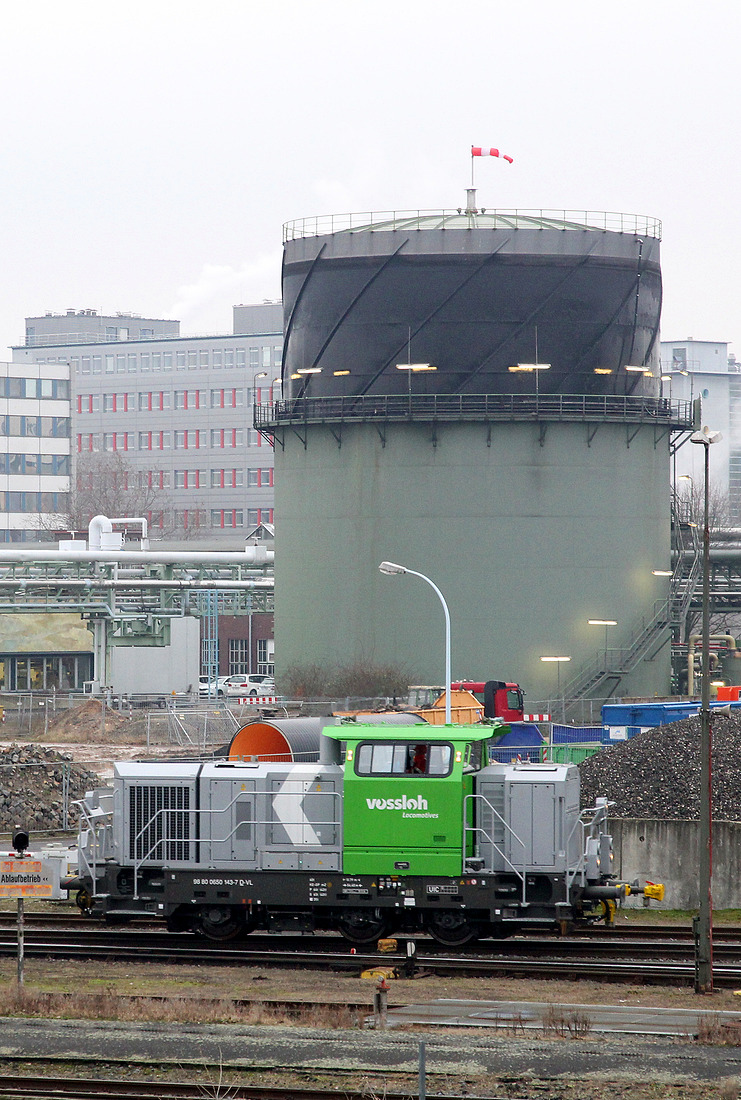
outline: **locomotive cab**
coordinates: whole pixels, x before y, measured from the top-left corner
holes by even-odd
[[[348,874],[427,876],[461,875],[465,843],[464,805],[473,788],[473,774],[482,756],[476,745],[492,737],[491,727],[482,728],[443,726],[380,727],[356,725],[325,730],[325,735],[345,742],[343,871]]]

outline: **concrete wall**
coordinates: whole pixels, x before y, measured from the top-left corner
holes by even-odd
[[[285,432],[285,449],[276,446],[276,673],[295,665],[363,661],[404,666],[415,683],[436,683],[444,674],[444,621],[439,599],[428,585],[414,577],[380,575],[377,567],[382,560],[393,560],[430,577],[444,594],[451,612],[453,676],[457,678],[518,680],[533,700],[555,694],[557,669],[540,661],[540,655],[570,655],[570,672],[605,648],[621,645],[667,591],[666,580],[652,576],[652,569],[670,566],[668,441],[652,425],[549,423],[541,445],[537,424],[469,423],[437,424],[434,440],[429,424],[387,425],[382,437],[373,425],[342,424],[341,447],[329,428],[309,425],[305,445],[296,433]],[[622,694],[649,696],[666,693],[670,682],[667,644],[652,661],[643,662],[621,686]],[[616,628],[588,626],[589,618],[618,620]]]
[[[699,875],[699,821],[613,819],[610,824],[614,842],[616,872],[622,880],[630,882],[637,878],[642,883],[646,880],[665,883],[666,893],[663,903],[651,901],[651,908],[694,909],[699,905],[698,879]],[[741,822],[714,822],[713,833],[713,906],[718,909],[741,908]],[[628,903],[642,907],[642,897],[637,897]]]

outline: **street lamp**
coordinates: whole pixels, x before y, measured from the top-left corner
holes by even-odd
[[[710,719],[709,680],[709,571],[710,545],[709,518],[709,446],[722,438],[721,434],[704,427],[690,436],[691,442],[704,446],[704,509],[702,599],[702,650],[701,731],[700,850],[699,854],[700,902],[698,916],[694,919],[695,931],[695,993],[713,992],[712,960],[713,952],[712,918],[712,731]]]
[[[560,667],[562,663],[572,661],[570,656],[545,655],[547,656],[540,656],[540,661],[546,663],[556,663],[557,671],[557,698],[560,698],[561,691],[560,686]],[[562,720],[564,716],[564,705],[562,702]]]
[[[419,572],[391,562],[385,561],[379,564],[379,571],[386,575],[392,575],[409,574],[420,578],[430,585],[439,598],[442,605],[445,617],[445,725],[451,725],[451,634],[449,610],[445,600],[440,590],[431,579]]]
[[[607,671],[608,657],[607,659],[608,647],[608,631],[609,627],[618,625],[616,620],[598,619],[587,619],[588,625],[605,626],[605,671]]]
[[[428,363],[416,363],[406,362],[408,363],[396,364],[396,369],[404,371],[407,371],[408,383],[408,395],[409,411],[411,416],[412,388],[412,374],[420,372],[436,371],[437,367]]]
[[[534,363],[532,364],[522,363],[509,366],[508,368],[509,372],[533,372],[535,376],[536,411],[539,403],[539,372],[551,368],[551,363]]]

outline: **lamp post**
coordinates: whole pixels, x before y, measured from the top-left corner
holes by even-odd
[[[539,406],[539,372],[551,368],[551,363],[536,363],[530,364],[525,363],[512,365],[508,367],[508,372],[533,372],[535,377],[536,414]]]
[[[556,663],[557,671],[557,699],[560,698],[561,689],[560,688],[560,667],[562,663],[571,661],[571,656],[557,656],[540,656],[540,661],[546,663]],[[562,701],[561,711],[562,719],[563,721],[565,708],[564,702]]]
[[[409,362],[404,364],[396,364],[396,369],[406,371],[408,379],[408,403],[410,417],[412,409],[412,374],[420,372],[435,371],[437,367],[428,363],[413,363]]]
[[[599,626],[605,626],[605,671],[607,671],[608,657],[607,659],[608,647],[608,631],[609,627],[618,625],[616,620],[596,619],[588,619],[588,625]]]
[[[709,568],[710,546],[709,519],[709,457],[710,445],[721,440],[721,434],[705,428],[692,434],[690,442],[704,446],[704,504],[702,598],[702,649],[701,720],[701,788],[700,793],[699,912],[693,923],[695,928],[695,993],[710,993],[713,989],[712,958],[713,954],[712,927],[712,733],[710,718],[709,689]]]
[[[385,561],[379,565],[380,572],[386,575],[393,575],[408,574],[418,577],[428,583],[438,596],[443,608],[445,619],[445,724],[451,725],[451,634],[449,610],[445,600],[440,590],[431,579],[421,573],[391,562]]]

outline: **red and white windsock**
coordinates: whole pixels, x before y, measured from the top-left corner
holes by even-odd
[[[485,148],[471,146],[471,153],[472,157],[481,156],[491,156],[503,159],[510,163],[513,163],[513,158],[501,152],[495,148]]]

